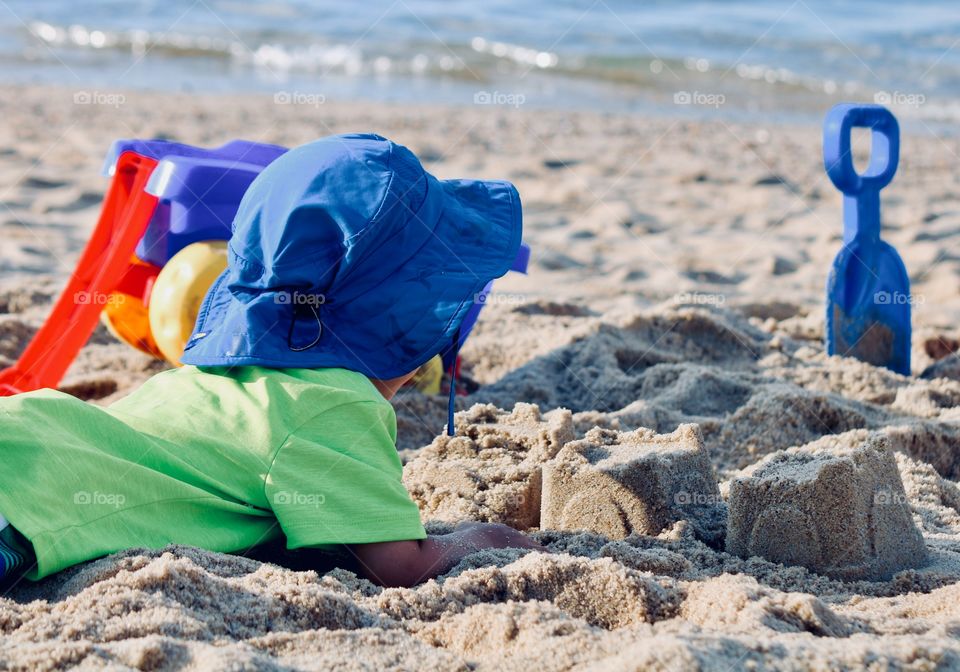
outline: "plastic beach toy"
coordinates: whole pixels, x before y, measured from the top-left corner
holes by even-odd
[[[121,339],[150,354],[161,355],[149,329],[149,294],[162,266],[184,246],[200,240],[229,238],[231,220],[247,187],[264,167],[287,150],[283,147],[237,140],[213,150],[160,140],[122,140],[114,143],[107,155],[104,173],[112,178],[96,226],[65,289],[47,319],[14,365],[0,372],[0,396],[47,387],[56,387],[79,351],[91,335],[101,314],[111,330]]]
[[[164,140],[133,140],[116,140],[108,152],[102,173],[111,179],[96,226],[65,289],[50,314],[14,365],[0,371],[0,397],[57,385],[101,319],[118,339],[148,354],[178,365],[206,291],[227,264],[226,244],[239,203],[254,177],[288,149],[280,146],[236,140],[213,150]],[[458,365],[452,348],[424,365],[416,378],[416,386],[427,394],[439,393],[443,373]],[[492,282],[479,294],[461,326],[461,343],[467,338],[489,294]],[[523,244],[511,269],[525,273],[531,249]]]
[[[104,303],[125,277],[131,255],[156,207],[157,198],[143,189],[158,160],[153,158],[129,152],[118,157],[112,182],[106,196],[99,221],[64,291],[46,322],[34,336],[15,365],[0,372],[0,394],[6,395],[56,385],[94,329]]]
[[[911,308],[909,279],[901,258],[895,249],[880,238],[880,190],[891,181],[897,168],[899,153],[899,129],[895,117],[884,107],[877,105],[839,104],[829,112],[824,123],[823,152],[825,169],[833,183],[843,194],[843,246],[835,258],[827,281],[826,345],[828,354],[850,356],[906,375],[910,374]],[[855,127],[871,128],[872,144],[869,166],[861,175],[855,171],[851,149],[851,130]]]

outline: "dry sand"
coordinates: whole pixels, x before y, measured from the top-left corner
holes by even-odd
[[[854,361],[826,357],[822,349],[822,288],[828,263],[840,245],[840,199],[821,170],[819,129],[689,122],[490,107],[456,109],[328,103],[320,107],[272,104],[270,97],[167,96],[129,92],[120,106],[74,105],[71,89],[9,88],[0,95],[0,359],[13,359],[44,317],[94,224],[104,183],[98,171],[104,151],[114,137],[164,136],[209,146],[237,136],[292,145],[332,131],[374,130],[409,145],[437,175],[503,177],[516,182],[525,201],[526,239],[535,247],[530,276],[501,280],[464,354],[464,370],[473,383],[459,419],[463,437],[434,439],[444,423],[444,401],[404,392],[396,401],[407,481],[433,530],[444,531],[460,519],[501,520],[528,527],[539,520],[544,469],[572,440],[626,445],[696,423],[722,499],[708,504],[725,507],[739,482],[772,474],[787,449],[842,458],[878,442],[890,448],[882,482],[891,494],[902,481],[905,512],[920,533],[928,560],[882,581],[840,580],[800,566],[735,555],[698,538],[694,515],[680,516],[657,533],[616,538],[593,532],[533,531],[553,554],[505,550],[472,555],[446,576],[413,589],[382,590],[358,578],[338,559],[257,552],[258,559],[221,555],[184,547],[129,551],[72,569],[35,585],[21,582],[0,601],[0,667],[29,670],[77,665],[89,669],[705,669],[960,669],[960,382],[918,375],[940,358],[939,371],[956,376],[960,284],[960,198],[957,194],[957,140],[905,135],[899,175],[883,195],[886,237],[903,253],[915,290],[914,374],[907,378]],[[65,381],[64,388],[97,404],[111,401],[163,367],[98,330]]]

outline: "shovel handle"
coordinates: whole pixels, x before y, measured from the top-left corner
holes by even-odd
[[[846,195],[855,196],[868,192],[878,192],[892,180],[897,168],[899,157],[899,126],[893,114],[883,106],[871,104],[839,104],[832,108],[825,119],[823,139],[823,153],[825,169],[835,186]],[[856,172],[851,151],[851,132],[853,127],[871,128],[872,146],[868,168],[861,174]]]

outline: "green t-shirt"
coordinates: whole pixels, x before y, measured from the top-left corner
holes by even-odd
[[[169,543],[189,544],[216,551],[236,553],[285,534],[288,548],[425,538],[418,510],[401,483],[402,467],[395,448],[396,420],[393,408],[364,375],[341,369],[270,369],[255,367],[204,369],[185,367],[156,375],[136,391],[106,408],[88,404],[61,392],[45,390],[0,399],[0,511],[33,546],[38,565],[27,575],[35,580],[82,561],[134,546],[159,547]]]

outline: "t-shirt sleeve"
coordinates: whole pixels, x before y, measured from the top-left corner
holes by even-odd
[[[335,544],[369,543],[426,538],[419,511],[402,483],[402,465],[396,450],[396,418],[389,402],[357,401],[335,407],[316,416],[291,433],[278,451],[265,480],[265,494],[288,541],[289,548]]]

